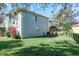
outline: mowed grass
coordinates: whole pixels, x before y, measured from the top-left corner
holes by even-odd
[[[34,38],[20,39],[10,39],[4,38],[0,39],[0,56],[68,56],[72,55],[70,56],[74,55],[78,56],[79,54],[79,44],[76,43],[72,38],[64,36],[61,36],[52,38],[48,37],[38,37]]]

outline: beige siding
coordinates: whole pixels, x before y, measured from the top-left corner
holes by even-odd
[[[72,29],[74,33],[78,33],[79,35],[79,26],[75,26],[77,27],[72,27]]]

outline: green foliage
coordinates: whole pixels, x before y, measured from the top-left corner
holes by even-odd
[[[54,37],[58,36],[57,31],[58,31],[57,27],[53,26],[49,27],[50,36],[53,37]]]
[[[4,31],[4,36],[10,37],[10,33],[6,31],[5,33]]]
[[[68,31],[71,30],[72,27],[70,26],[72,25],[67,23],[63,25],[63,29],[64,31]]]
[[[67,31],[67,36],[72,37],[73,37],[73,33],[74,32],[70,31],[68,33]]]
[[[79,42],[79,34],[73,33],[73,38],[78,44]]]
[[[71,24],[66,23],[66,24],[63,25],[63,30],[66,35],[71,36],[73,35],[72,31],[71,28],[72,30]]]
[[[4,6],[5,8],[5,3],[0,3],[0,11]]]

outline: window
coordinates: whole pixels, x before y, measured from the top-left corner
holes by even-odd
[[[15,24],[15,21],[13,19],[13,24]]]
[[[11,20],[11,15],[9,17]]]
[[[35,20],[37,23],[37,16],[35,16]]]

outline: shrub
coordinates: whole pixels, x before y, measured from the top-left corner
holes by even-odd
[[[72,37],[73,37],[73,33],[74,34],[72,31],[68,31],[70,32],[67,32],[67,36]]]
[[[72,28],[71,25],[72,24],[64,24],[63,29],[64,31],[68,31]]]
[[[54,26],[50,26],[52,27],[49,27],[50,36],[53,37],[55,37],[59,35],[57,34],[58,28]]]
[[[47,36],[51,35],[50,34],[50,32],[47,32]]]
[[[6,31],[5,33],[4,31],[4,36],[10,37],[10,33]]]
[[[13,26],[9,28],[9,32],[11,37],[14,38],[15,38],[16,34],[16,27]]]
[[[73,38],[78,44],[79,42],[79,34],[73,33]]]
[[[63,25],[63,30],[66,35],[68,35],[72,34],[71,28],[72,30],[71,24],[66,23],[66,24]]]
[[[18,31],[15,36],[16,39],[20,39],[20,35]]]

